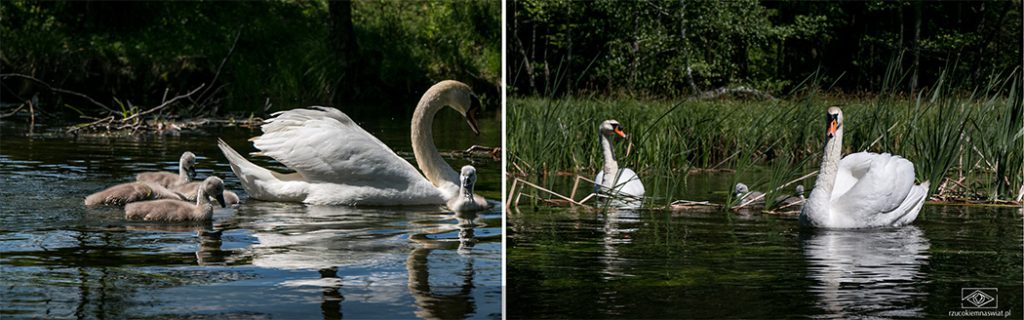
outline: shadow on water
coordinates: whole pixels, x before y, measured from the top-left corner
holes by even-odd
[[[0,247],[1,317],[112,318],[143,317],[236,318],[289,318],[396,317],[493,318],[501,316],[501,208],[471,217],[457,216],[439,207],[391,208],[323,207],[249,200],[213,142],[220,136],[244,153],[252,146],[245,140],[258,132],[237,128],[211,128],[172,136],[84,137],[72,138],[43,134],[27,137],[9,123],[0,123],[4,138],[0,156]],[[237,208],[216,209],[212,224],[172,225],[125,221],[121,208],[83,208],[83,197],[113,184],[133,180],[135,173],[156,170],[176,171],[177,159],[185,149],[198,154],[198,176],[218,175],[246,201]],[[370,124],[371,131],[407,159],[411,160],[407,120],[404,125]],[[499,163],[487,161],[474,163],[479,169],[478,189],[490,199],[500,194]],[[485,132],[480,141],[445,135],[435,136],[442,150],[465,144],[484,144],[497,136]],[[271,160],[257,159],[258,164],[281,168]],[[481,128],[498,125],[482,118]],[[466,159],[448,159],[456,167]]]

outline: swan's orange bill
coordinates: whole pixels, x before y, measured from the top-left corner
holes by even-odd
[[[618,134],[621,137],[625,138],[626,137],[625,133],[619,128],[617,127],[615,128],[614,129],[614,133]]]
[[[838,123],[837,119],[832,119],[829,121],[829,125],[827,131],[827,135],[830,137],[834,137],[837,129]]]

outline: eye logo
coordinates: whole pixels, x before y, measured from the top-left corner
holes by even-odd
[[[994,309],[998,307],[998,288],[962,288],[962,292],[961,307],[965,309]]]

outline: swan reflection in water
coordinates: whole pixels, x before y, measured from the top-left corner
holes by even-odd
[[[244,259],[248,255],[222,249],[223,243],[221,239],[223,229],[218,229],[210,223],[190,224],[137,223],[126,225],[126,230],[131,231],[158,232],[181,233],[189,233],[194,235],[197,247],[195,252],[196,264],[200,266],[223,266],[231,264]],[[188,242],[193,241],[189,238]]]
[[[853,230],[816,230],[802,236],[804,253],[808,261],[808,277],[819,282],[810,289],[819,297],[819,306],[832,317],[845,318],[862,316],[885,317],[921,317],[924,313],[923,300],[927,295],[918,284],[926,281],[920,267],[928,262],[930,244],[919,228],[913,225],[895,229]]]
[[[291,204],[261,204],[249,207],[252,211],[241,214],[237,226],[251,230],[259,243],[252,246],[252,264],[261,267],[280,269],[319,269],[319,279],[286,280],[284,286],[303,286],[320,287],[323,291],[322,310],[325,318],[341,317],[341,303],[346,297],[355,301],[388,304],[402,303],[406,294],[411,295],[417,308],[416,315],[426,318],[463,318],[477,311],[477,303],[473,298],[475,269],[473,249],[478,241],[474,229],[486,225],[476,213],[464,214],[440,213],[437,208],[384,208],[374,209],[328,206],[306,206]],[[345,269],[364,269],[379,270],[363,274],[345,275]],[[404,259],[405,275],[393,269]],[[431,264],[435,268],[433,286],[431,280]]]
[[[629,259],[620,256],[619,247],[629,245],[632,241],[632,236],[638,229],[640,217],[640,212],[636,210],[622,209],[610,209],[605,215],[602,244],[604,249],[600,260],[604,263],[603,274],[606,279],[630,276],[628,264]]]
[[[416,315],[421,318],[434,319],[463,318],[476,312],[476,304],[471,294],[474,287],[474,260],[472,249],[478,241],[475,235],[475,228],[486,226],[476,213],[457,213],[453,215],[458,223],[454,225],[446,225],[436,228],[427,228],[410,237],[417,245],[410,253],[406,261],[406,268],[408,275],[408,287],[418,308]],[[432,251],[439,250],[455,250],[465,263],[460,273],[462,279],[455,279],[455,283],[446,280],[443,286],[431,285],[430,276],[429,257]],[[457,238],[434,237],[455,231],[451,229],[458,229]]]

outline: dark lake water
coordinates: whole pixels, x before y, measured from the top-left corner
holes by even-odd
[[[218,136],[243,153],[254,151],[247,139],[259,132],[242,128],[209,128],[168,136],[145,134],[122,137],[69,137],[51,133],[55,130],[37,126],[34,136],[26,136],[24,124],[1,121],[2,137],[0,144],[0,205],[3,209],[0,218],[0,318],[124,318],[128,317],[251,318],[501,318],[501,206],[488,213],[456,215],[440,207],[385,208],[324,207],[247,200],[237,208],[216,209],[211,226],[182,226],[125,221],[121,208],[86,209],[82,204],[83,197],[113,184],[130,181],[137,172],[157,170],[175,171],[180,154],[187,150],[198,154],[198,177],[214,174],[225,179],[227,187],[248,200],[215,143]],[[474,144],[498,146],[500,125],[493,117],[480,119],[481,137],[473,136],[464,121],[443,111],[434,128],[440,150],[459,150]],[[408,119],[377,119],[363,125],[404,157],[412,161]],[[500,197],[500,163],[475,159],[479,177],[477,191],[496,202]],[[222,230],[221,237],[196,235],[199,230]],[[448,159],[455,168],[470,162],[466,159]],[[266,159],[254,162],[273,167]]]
[[[903,228],[871,230],[813,230],[800,228],[796,215],[779,215],[657,210],[590,210],[532,205],[525,199],[518,209],[513,208],[508,216],[507,271],[508,318],[738,318],[761,319],[788,318],[950,318],[950,312],[966,310],[962,298],[974,288],[994,288],[999,310],[1011,312],[1009,318],[1022,318],[1022,292],[1024,249],[1021,208],[924,205],[922,214],[913,225]],[[682,198],[723,203],[734,178],[728,174],[703,174],[690,177]],[[554,189],[566,193],[567,178],[560,178]]]

